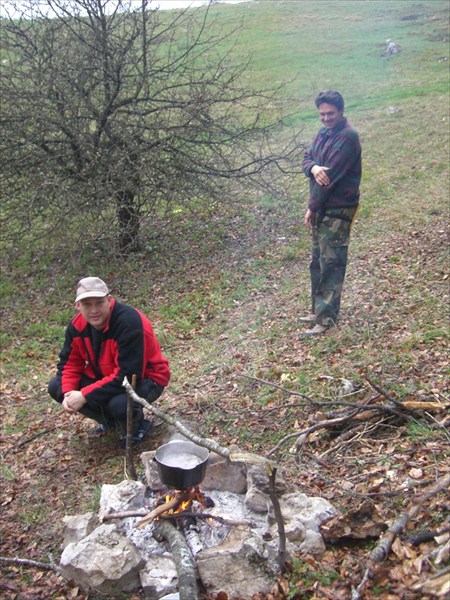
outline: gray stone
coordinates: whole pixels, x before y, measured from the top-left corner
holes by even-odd
[[[212,452],[209,457],[205,477],[201,485],[201,489],[207,491],[211,490],[218,491],[226,491],[239,494],[244,494],[247,490],[247,470],[245,465],[240,462],[232,462]]]
[[[305,553],[313,555],[320,556],[325,552],[326,548],[325,544],[322,537],[320,533],[312,530],[306,530],[304,540],[300,544],[296,544],[297,550]]]
[[[63,550],[69,543],[77,543],[87,536],[100,524],[97,515],[91,512],[89,512],[82,515],[76,515],[71,517],[67,516],[63,517],[64,527],[63,533],[64,537],[62,546]]]
[[[245,499],[245,503],[249,509],[259,513],[266,513],[271,505],[269,490],[269,480],[265,465],[253,465],[247,465],[247,491]],[[285,480],[282,474],[277,474],[275,481],[275,490],[277,497],[281,496],[292,489]]]
[[[230,532],[225,541],[219,546],[205,550],[196,556],[197,565],[200,578],[207,592],[213,594],[223,592],[232,597],[238,597],[245,600],[250,600],[256,593],[268,593],[273,585],[275,570],[271,569],[271,562],[268,558],[262,540],[246,531],[236,530]]]
[[[319,532],[319,528],[322,523],[337,515],[337,511],[326,499],[319,497],[311,497],[299,492],[293,492],[280,497],[280,505],[281,511],[285,520],[291,520],[300,521],[304,526],[306,530],[311,530]],[[273,521],[273,510],[271,506],[269,519]]]
[[[387,45],[385,51],[385,56],[391,56],[400,52],[402,48],[398,44],[394,42],[387,38],[386,43]]]
[[[141,584],[144,591],[144,596],[146,600],[159,600],[177,592],[177,573],[174,561],[172,557],[168,555],[164,555],[158,556],[154,555],[149,557],[144,568],[140,573]]]
[[[320,555],[325,551],[325,545],[322,537],[319,532],[319,528],[321,523],[328,520],[338,513],[331,504],[325,499],[318,497],[309,497],[302,493],[297,492],[289,494],[280,497],[279,501],[285,529],[286,538],[291,543],[290,550],[294,552],[301,551],[311,554]],[[273,539],[278,535],[277,530],[278,529],[273,512],[273,507],[270,507],[268,518],[270,526],[270,533]]]
[[[154,461],[155,451],[149,451],[141,454],[141,461],[144,467],[145,478],[148,486],[150,490],[154,491],[158,491],[164,489],[165,487],[160,480],[156,462]]]
[[[71,543],[63,551],[60,562],[61,571],[68,580],[72,579],[82,588],[87,591],[94,591],[99,594],[107,596],[135,590],[140,586],[139,572],[146,563],[132,542],[111,524],[105,524],[100,526],[78,543]]]
[[[100,506],[100,513],[103,514],[110,512],[115,512],[130,511],[142,508],[144,502],[145,490],[145,485],[139,481],[125,480],[118,485],[104,484],[101,489]]]

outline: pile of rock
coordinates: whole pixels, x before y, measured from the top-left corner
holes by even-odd
[[[116,485],[104,485],[102,489],[99,514],[90,513],[65,518],[64,550],[59,563],[63,574],[84,589],[110,598],[119,597],[121,593],[143,588],[147,600],[177,598],[177,567],[165,544],[154,541],[151,524],[140,530],[135,529],[136,516],[106,522],[101,521],[106,513],[142,510],[149,498],[156,498],[156,491],[162,488],[153,459],[154,453],[148,452],[141,456],[145,468],[146,484],[128,480]],[[268,477],[264,465],[231,462],[211,454],[205,478],[201,486],[202,492],[214,497],[215,507],[206,512],[236,521],[236,513],[248,526],[230,527],[217,545],[206,545],[195,557],[200,588],[211,594],[223,591],[230,597],[251,598],[255,593],[271,591],[278,571],[278,532],[269,495]],[[335,509],[323,498],[309,497],[278,476],[276,490],[284,520],[288,555],[301,553],[319,555],[326,549],[319,530],[320,524],[336,515]]]

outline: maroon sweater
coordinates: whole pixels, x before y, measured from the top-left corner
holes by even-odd
[[[359,201],[359,188],[361,177],[361,148],[358,133],[348,123],[344,117],[333,129],[321,128],[306,152],[302,164],[305,175],[310,178],[310,198],[308,207],[313,212],[325,212],[327,208],[349,208],[357,205]],[[315,180],[311,170],[314,165],[329,167],[328,175],[330,182],[328,186],[321,186]]]
[[[111,310],[106,326],[98,335],[98,344],[94,343],[95,333],[81,314],[74,317],[66,329],[65,339],[58,365],[58,373],[62,378],[62,393],[79,389],[81,377],[85,375],[97,381],[80,390],[85,397],[101,401],[109,400],[113,396],[124,392],[123,383],[125,375],[130,382],[133,375],[137,375],[137,383],[148,378],[163,386],[168,384],[170,377],[168,361],[162,354],[158,341],[155,336],[150,321],[137,309],[112,299]]]

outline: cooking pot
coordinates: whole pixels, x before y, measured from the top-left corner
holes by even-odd
[[[164,485],[180,490],[185,490],[191,487],[199,485],[203,480],[205,475],[209,454],[208,450],[189,441],[173,441],[159,447],[155,454],[154,459],[157,464],[159,476]]]

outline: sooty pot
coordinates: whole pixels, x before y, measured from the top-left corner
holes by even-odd
[[[154,459],[157,464],[159,476],[163,484],[169,487],[179,490],[185,490],[191,487],[199,485],[203,480],[205,475],[209,454],[208,450],[189,441],[177,441],[170,442],[159,447],[156,452]]]

